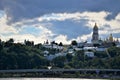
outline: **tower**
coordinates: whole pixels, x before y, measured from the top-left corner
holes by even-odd
[[[111,33],[109,37],[109,42],[113,42],[113,40],[114,42],[113,37]]]
[[[92,40],[93,45],[94,44],[98,44],[99,38],[98,28],[96,22],[93,29]]]

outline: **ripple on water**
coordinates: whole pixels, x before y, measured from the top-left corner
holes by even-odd
[[[107,79],[86,79],[74,78],[0,78],[0,80],[109,80]]]

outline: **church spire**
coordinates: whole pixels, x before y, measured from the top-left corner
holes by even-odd
[[[97,23],[95,23],[94,28],[98,28]]]
[[[95,23],[95,26],[97,26],[97,23]]]
[[[99,36],[97,24],[95,22],[95,24],[93,28],[92,42],[94,43],[98,43],[99,39]]]

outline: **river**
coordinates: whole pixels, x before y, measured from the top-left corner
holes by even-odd
[[[0,78],[0,80],[109,80],[107,79],[88,79],[76,78]]]

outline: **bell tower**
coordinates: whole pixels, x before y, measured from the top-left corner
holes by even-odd
[[[93,44],[97,44],[99,40],[99,38],[98,27],[96,23],[95,24],[93,30],[92,39],[93,40],[91,40]]]

